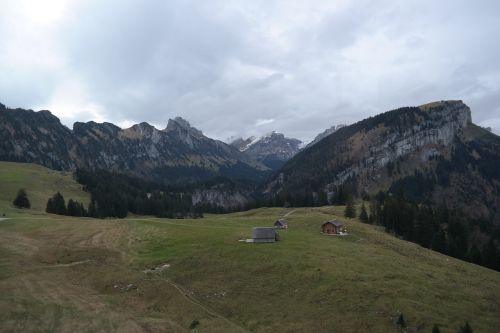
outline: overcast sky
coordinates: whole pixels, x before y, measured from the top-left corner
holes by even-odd
[[[224,140],[231,136],[259,135],[274,130],[306,141],[333,124],[350,123],[390,109],[445,99],[461,99],[472,108],[473,122],[500,130],[500,1],[421,0],[365,1],[255,1],[211,1],[48,0],[40,1],[0,0],[0,102],[10,107],[49,109],[69,127],[76,121],[108,121],[124,127],[144,121],[163,129],[169,117],[182,116],[210,137]]]

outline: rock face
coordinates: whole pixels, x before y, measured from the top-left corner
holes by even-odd
[[[251,159],[254,159],[262,163],[272,169],[277,169],[283,165],[287,161],[300,151],[300,147],[302,143],[300,140],[286,137],[280,133],[272,132],[259,138],[251,137],[245,140],[241,138],[235,140],[230,144],[233,146]]]
[[[441,103],[431,103],[420,107],[412,111],[421,116],[416,118],[416,123],[406,122],[405,127],[399,126],[397,130],[385,129],[383,135],[378,135],[376,128],[370,133],[358,133],[352,140],[354,150],[351,165],[338,173],[329,186],[343,184],[349,177],[357,177],[363,174],[364,178],[368,177],[384,167],[390,162],[394,162],[399,158],[413,153],[419,150],[424,162],[430,157],[441,155],[442,150],[452,143],[456,135],[461,133],[471,122],[471,113],[469,107],[459,101],[446,101]],[[364,144],[354,145],[356,141]]]
[[[461,101],[442,101],[415,107],[399,108],[339,129],[313,145],[306,148],[285,164],[278,174],[272,178],[263,191],[269,195],[311,193],[315,196],[319,194],[326,194],[330,199],[341,186],[348,186],[354,194],[372,193],[413,182],[416,174],[423,174],[426,179],[431,179],[428,191],[428,198],[445,204],[453,208],[469,205],[473,215],[500,221],[500,172],[490,171],[498,168],[500,161],[500,137],[472,124],[470,108]],[[473,184],[466,184],[472,180]]]
[[[199,204],[203,205],[208,203],[216,207],[224,207],[224,208],[240,210],[246,205],[251,194],[251,192],[240,189],[232,188],[228,188],[223,184],[218,184],[208,188],[199,188],[195,190],[192,194],[192,202],[194,206]]]
[[[250,159],[235,148],[222,142],[208,138],[200,131],[193,127],[185,120],[179,117],[170,120],[165,130],[159,130],[146,123],[137,124],[127,129],[122,129],[110,123],[76,122],[71,130],[61,124],[59,120],[48,111],[35,112],[30,110],[4,108],[3,104],[0,108],[0,160],[37,163],[53,169],[72,170],[76,168],[105,169],[166,183],[182,183],[208,179],[218,175],[245,179],[260,180],[265,178],[270,171],[267,167]]]

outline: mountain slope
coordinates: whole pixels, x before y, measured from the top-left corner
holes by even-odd
[[[146,123],[141,123],[126,129],[122,129],[110,123],[80,122],[75,123],[72,131],[60,123],[59,119],[47,111],[36,112],[29,110],[18,109],[12,110],[0,105],[0,160],[27,162],[37,163],[53,169],[64,170],[73,170],[77,168],[105,169],[166,183],[177,183],[197,181],[211,178],[218,175],[243,179],[260,180],[267,176],[268,168],[261,164],[250,159],[235,148],[222,142],[208,138],[182,118],[170,119],[165,130],[159,130]]]
[[[300,147],[302,143],[300,140],[286,137],[280,133],[272,132],[259,138],[251,137],[245,140],[241,138],[234,140],[230,144],[238,149],[249,158],[260,162],[272,169],[277,169],[283,165],[287,161],[300,151]]]
[[[66,200],[72,199],[81,202],[86,206],[90,200],[90,194],[83,191],[82,185],[77,183],[69,173],[61,171],[52,170],[39,165],[26,163],[0,162],[0,205],[1,213],[8,211],[21,211],[13,208],[12,202],[15,197],[18,190],[22,188],[26,190],[31,204],[30,211],[43,212],[45,211],[47,200],[57,192],[60,192]]]
[[[443,101],[416,107],[402,108],[384,113],[342,128],[297,155],[285,165],[267,184],[265,192],[270,195],[283,194],[294,194],[306,192],[325,193],[331,198],[339,190],[339,186],[348,186],[354,194],[371,193],[401,186],[406,192],[420,192],[402,182],[420,183],[414,179],[421,174],[433,184],[426,186],[425,199],[433,199],[452,208],[468,209],[475,218],[484,218],[500,223],[500,174],[498,167],[500,160],[500,137],[472,124],[470,110],[462,101]]]

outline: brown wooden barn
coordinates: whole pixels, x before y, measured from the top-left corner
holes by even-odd
[[[331,220],[322,224],[321,229],[322,227],[322,232],[326,234],[339,234],[342,232],[343,228],[343,224],[339,222],[336,220]]]

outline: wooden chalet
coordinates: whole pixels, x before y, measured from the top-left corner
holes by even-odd
[[[339,234],[342,232],[343,228],[343,224],[339,222],[336,220],[331,220],[322,224],[321,229],[322,227],[322,233],[327,234]]]

